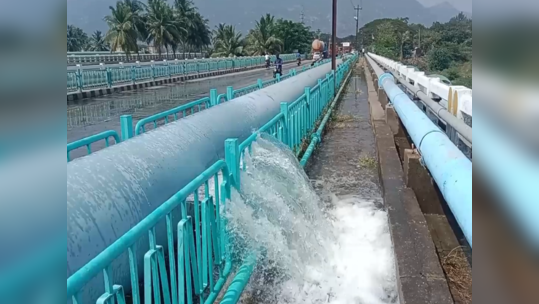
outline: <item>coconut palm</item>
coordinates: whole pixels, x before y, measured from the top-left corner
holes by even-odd
[[[213,57],[228,57],[241,56],[243,52],[243,42],[241,33],[236,32],[235,28],[231,25],[220,24],[214,32],[215,41]]]
[[[102,32],[98,30],[92,34],[92,35],[90,39],[89,48],[90,51],[94,51],[98,52],[109,51],[110,49],[108,44]]]
[[[72,25],[68,25],[67,28],[67,51],[69,52],[73,52],[82,51],[86,46],[88,41],[88,37],[86,33],[81,29],[77,27]]]
[[[275,22],[274,17],[268,14],[256,22],[255,28],[251,30],[248,36],[248,41],[250,45],[250,52],[254,55],[262,55],[269,52],[270,53],[280,52],[282,44],[282,41],[276,37],[275,28]]]
[[[111,45],[111,51],[116,51],[120,49],[125,52],[128,57],[132,51],[137,51],[137,35],[134,30],[132,21],[133,17],[130,8],[126,6],[122,3],[118,2],[115,7],[111,6],[109,8],[111,11],[111,15],[105,17],[104,20],[109,25],[109,29],[104,39]]]
[[[190,17],[192,18],[188,30],[187,39],[187,43],[193,48],[198,51],[200,51],[206,46],[210,45],[211,41],[211,32],[208,26],[208,20],[203,18],[201,14],[196,12]]]
[[[143,41],[147,39],[148,34],[146,26],[146,16],[143,14],[147,7],[145,3],[137,0],[123,0],[123,5],[129,8],[132,14],[131,16],[131,20],[133,27],[133,29],[137,36],[137,40]],[[139,53],[138,43],[135,52]]]
[[[172,8],[163,0],[149,0],[147,11],[147,32],[148,30],[147,43],[153,43],[160,56],[161,54],[162,47],[166,48],[168,53],[169,47],[174,46],[181,36]]]

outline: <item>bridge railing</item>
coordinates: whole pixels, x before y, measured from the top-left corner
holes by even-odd
[[[105,140],[106,147],[110,147],[110,138],[113,138],[116,144],[121,142],[120,137],[116,131],[109,130],[104,132],[87,137],[73,142],[67,145],[67,162],[71,161],[70,152],[79,148],[86,147],[88,155],[92,153],[91,145],[101,140]]]
[[[147,131],[146,128],[148,124],[152,124],[154,128],[169,123],[219,104],[256,91],[281,81],[297,75],[297,71],[293,68],[287,75],[266,81],[259,80],[254,84],[238,90],[233,90],[233,87],[228,87],[226,94],[217,95],[217,89],[211,89],[209,96],[163,112],[151,116],[140,120],[133,130],[131,115],[122,116],[120,120],[121,124],[121,134],[122,140],[126,140],[135,135],[139,135]],[[98,136],[91,136],[75,142],[83,142],[89,145],[103,139]],[[70,161],[69,152],[85,146],[86,144],[81,146],[71,145],[72,149],[68,150],[68,162]],[[314,65],[314,67],[327,63],[328,59]],[[88,149],[88,155],[92,151]],[[106,131],[115,133],[117,131]]]
[[[429,76],[424,72],[419,71],[414,68],[375,54],[369,54],[373,59],[386,68],[395,72],[401,77],[432,99],[445,101],[447,105],[446,107],[448,111],[462,120],[466,121],[470,121],[469,125],[471,125],[472,111],[472,89],[462,86],[452,86],[442,82],[440,78]]]
[[[368,61],[378,80],[377,82],[380,88],[379,97],[385,94],[391,104],[386,104],[386,109],[392,108],[398,116],[421,157],[422,162],[428,169],[463,233],[471,247],[473,246],[472,187],[473,168],[470,159],[463,153],[446,132],[441,132],[440,128],[412,99],[398,84],[397,80],[391,73],[383,71],[372,59],[373,55],[369,54]]]
[[[316,125],[315,120],[323,115],[323,106],[328,104],[334,97],[328,87],[333,87],[331,80],[336,77],[338,85],[357,58],[353,57],[338,68],[337,72],[329,75],[319,81],[320,86],[305,89],[305,96],[319,96],[319,100],[303,99],[302,103],[313,102],[313,116],[309,112],[304,116],[305,120],[293,120],[287,114],[294,103],[281,103],[282,111],[241,144],[235,139],[228,139],[225,143],[225,160],[219,160],[136,225],[67,280],[67,299],[77,304],[84,304],[81,293],[89,282],[101,274],[104,282],[104,292],[96,303],[125,303],[126,290],[124,286],[114,285],[113,276],[116,261],[124,255],[128,256],[131,281],[130,292],[133,303],[141,303],[141,294],[144,294],[144,303],[188,303],[214,303],[231,273],[236,273],[232,283],[223,296],[223,303],[237,303],[239,297],[250,278],[257,259],[257,253],[253,252],[244,259],[241,266],[233,264],[230,239],[227,230],[227,220],[222,213],[231,197],[231,186],[240,191],[240,159],[261,133],[269,133],[291,148],[290,138],[293,133],[303,135],[302,140],[308,138],[309,132],[308,127]],[[148,239],[148,249],[143,258],[144,269],[139,271],[138,266],[137,247],[144,238]],[[166,246],[159,244],[155,227],[160,224],[166,225]],[[308,125],[306,117],[313,117],[312,123]],[[182,214],[178,220],[177,214]]]
[[[406,92],[412,95],[418,107],[444,131],[454,144],[470,158],[472,158],[472,141],[473,143],[472,124],[473,120],[472,113],[472,90],[461,86],[452,86],[445,83],[436,75],[431,75],[427,76],[425,73],[380,56],[373,54],[369,54],[369,60],[373,59],[376,63],[381,65],[386,69],[392,73],[395,78],[403,87]]]
[[[170,78],[175,76],[197,74],[225,70],[246,68],[263,65],[266,58],[258,56],[259,57],[248,57],[217,59],[208,59],[192,61],[182,61],[176,60],[169,62],[152,62],[151,64],[137,65],[107,67],[103,65],[99,68],[89,68],[80,67],[76,70],[67,70],[67,92],[73,92],[98,88],[109,88],[116,85],[130,83],[134,84],[145,81],[162,78]],[[283,61],[288,62],[296,60],[295,54],[286,54],[282,56]]]

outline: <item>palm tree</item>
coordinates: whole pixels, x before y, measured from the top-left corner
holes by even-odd
[[[160,55],[162,47],[165,47],[168,53],[169,47],[176,45],[176,41],[180,40],[180,34],[177,23],[171,8],[164,0],[149,0],[147,12],[147,29],[148,33],[147,42],[152,43]]]
[[[67,51],[70,52],[75,52],[82,51],[87,45],[88,41],[88,37],[86,33],[81,29],[77,27],[72,25],[68,25],[67,28]]]
[[[210,45],[211,41],[211,32],[208,26],[208,20],[203,18],[201,14],[196,11],[193,15],[190,23],[190,27],[188,28],[187,41],[188,44],[197,51],[201,51],[203,47]]]
[[[106,51],[110,51],[109,46],[104,37],[101,31],[97,30],[98,31],[95,31],[90,39],[90,41],[89,50],[99,52]]]
[[[174,0],[174,9],[176,21],[178,27],[184,29],[184,35],[182,35],[177,43],[182,45],[184,57],[186,53],[188,44],[189,43],[188,34],[193,28],[193,18],[195,13],[197,13],[197,9],[194,5],[192,0]]]
[[[275,28],[275,22],[274,17],[269,14],[265,15],[267,16],[261,18],[260,21],[257,21],[254,29],[250,31],[248,38],[252,54],[255,55],[262,55],[269,52],[274,53],[280,51],[282,45],[282,41],[276,37]]]
[[[110,6],[111,15],[105,17],[104,19],[108,25],[109,29],[104,39],[111,45],[111,51],[116,51],[120,49],[125,52],[128,57],[131,52],[137,50],[137,35],[133,28],[133,24],[132,22],[133,18],[131,10],[121,2],[117,2],[115,7]]]
[[[133,30],[137,36],[137,40],[145,41],[148,35],[146,24],[146,16],[144,16],[144,12],[147,7],[143,2],[136,0],[123,0],[123,5],[129,8],[132,14],[131,19]],[[138,55],[139,52],[139,48],[137,43],[135,51]]]
[[[220,24],[214,32],[215,41],[213,57],[228,57],[241,56],[243,52],[243,44],[242,37],[241,33],[236,32],[235,28],[231,25]]]

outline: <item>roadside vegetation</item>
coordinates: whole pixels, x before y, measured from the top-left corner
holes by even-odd
[[[277,19],[270,15],[263,16],[246,35],[237,31],[233,25],[221,24],[210,30],[208,22],[199,12],[192,0],[149,0],[145,2],[134,0],[123,0],[110,7],[110,14],[104,17],[109,29],[105,34],[97,31],[90,35],[73,25],[67,25],[67,52],[90,51],[122,51],[128,54],[136,54],[150,52],[171,54],[200,52],[212,57],[225,57],[259,55],[270,53],[291,53],[297,50],[303,53],[309,53],[313,38],[316,34],[306,25],[289,20]]]
[[[359,43],[364,43],[365,49],[378,54],[416,67],[431,74],[438,74],[446,77],[455,85],[462,85],[472,88],[472,20],[462,13],[445,23],[435,23],[430,27],[418,24],[409,23],[408,18],[392,19],[382,19],[374,21],[364,26],[359,33]]]

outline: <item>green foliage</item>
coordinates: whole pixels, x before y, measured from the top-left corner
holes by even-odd
[[[428,53],[428,60],[429,70],[436,71],[441,71],[445,70],[449,68],[452,62],[452,57],[450,52],[447,48],[440,48],[434,49]]]
[[[239,56],[243,55],[244,50],[242,45],[244,44],[241,33],[236,32],[235,27],[231,25],[220,24],[214,32],[214,52],[211,57],[230,57]]]
[[[95,31],[90,39],[89,46],[88,50],[93,51],[100,52],[109,51],[110,47],[101,31]]]
[[[472,20],[462,13],[445,23],[435,23],[430,27],[418,24],[410,24],[407,19],[380,19],[367,24],[359,31],[359,39],[367,50],[398,61],[417,66],[421,69],[425,69],[432,73],[440,74],[449,78],[453,84],[463,85],[471,87],[472,81],[472,71],[471,67],[472,55]]]
[[[80,51],[84,50],[101,51],[123,51],[127,54],[138,53],[142,49],[147,52],[147,46],[153,46],[156,52],[171,51],[175,53],[180,50],[184,52],[203,51],[214,57],[223,56],[264,55],[262,54],[290,53],[296,51],[303,53],[309,52],[315,34],[304,24],[282,19],[277,20],[270,14],[263,16],[245,38],[230,25],[221,24],[212,32],[208,26],[208,21],[199,13],[192,0],[176,0],[170,5],[167,0],[147,0],[147,4],[137,0],[122,0],[110,7],[110,14],[104,18],[109,28],[104,38],[101,32],[96,32],[91,40],[82,30],[73,26],[68,26],[67,33],[67,51]]]
[[[301,53],[309,53],[311,48],[311,44],[315,37],[310,28],[301,23],[294,22],[289,20],[279,19],[275,25],[275,34],[278,39],[282,42],[282,53],[291,53],[297,50]]]
[[[283,43],[277,36],[277,30],[276,23],[274,17],[269,14],[265,16],[261,17],[261,19],[255,23],[255,28],[250,31],[246,39],[248,44],[247,51],[252,55],[263,55],[267,53],[270,53],[274,54],[282,51],[282,47]]]
[[[87,46],[89,40],[87,34],[81,29],[73,25],[68,25],[67,28],[67,51],[70,52],[74,52],[83,51]]]

